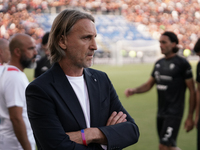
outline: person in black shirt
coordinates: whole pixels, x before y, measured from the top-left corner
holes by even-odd
[[[199,60],[197,65],[196,72],[196,83],[197,87],[196,92],[196,112],[195,119],[195,123],[197,130],[197,149],[200,150],[200,126],[199,115],[200,111],[199,113],[200,105],[200,62]],[[196,54],[196,55],[200,56],[200,38],[199,38],[196,43],[194,47],[194,49],[193,49]]]
[[[48,59],[49,54],[49,50],[47,48],[48,40],[49,36],[49,32],[46,32],[43,37],[42,40],[41,46],[40,53],[44,53],[46,55],[43,55],[45,56],[41,55],[42,57],[37,62],[37,67],[35,68],[34,77],[35,78],[36,78],[45,72],[49,69],[50,69],[51,65],[49,58]]]
[[[162,54],[166,56],[156,62],[151,76],[147,82],[136,88],[130,88],[125,90],[125,95],[128,97],[134,94],[139,93],[143,93],[149,91],[155,83],[157,86],[158,101],[157,122],[157,129],[159,137],[159,150],[180,150],[176,145],[176,141],[181,122],[182,116],[183,116],[185,96],[186,87],[188,87],[190,93],[189,102],[189,113],[185,123],[185,128],[187,132],[193,129],[194,124],[193,119],[193,115],[195,107],[195,89],[193,77],[192,70],[190,65],[186,59],[176,54],[179,50],[177,45],[179,41],[176,35],[172,32],[167,31],[162,34],[159,41]]]

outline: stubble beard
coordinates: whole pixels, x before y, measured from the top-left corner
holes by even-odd
[[[32,58],[30,59],[25,57],[27,56],[23,55],[20,60],[20,62],[23,67],[24,68],[35,69],[37,65],[35,61],[32,60],[35,59],[36,56],[35,56]]]

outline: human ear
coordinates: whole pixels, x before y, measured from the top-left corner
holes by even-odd
[[[59,40],[58,44],[63,50],[67,49],[67,40],[66,39],[62,34]]]
[[[20,57],[22,52],[21,51],[19,48],[15,48],[14,50],[14,54],[19,57]]]

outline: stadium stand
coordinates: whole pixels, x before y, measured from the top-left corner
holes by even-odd
[[[68,0],[0,0],[0,38],[10,39],[8,38],[16,32],[21,33],[26,33],[30,35],[36,39],[37,43],[41,43],[41,38],[45,32],[44,30],[48,28],[48,24],[50,24],[52,20],[48,20],[48,21],[41,25],[42,20],[35,19],[35,15],[49,14],[53,16],[54,14],[59,13],[62,9],[69,8],[83,9],[92,13],[98,16],[100,15],[104,15],[104,17],[98,17],[104,21],[106,21],[108,15],[109,16],[122,17],[126,23],[128,22],[134,24],[139,33],[134,31],[128,25],[122,27],[123,23],[118,21],[121,19],[117,19],[115,23],[118,23],[116,28],[112,26],[98,27],[100,32],[107,30],[107,33],[103,33],[108,41],[104,40],[103,44],[99,45],[99,49],[106,49],[106,44],[112,37],[114,41],[122,37],[126,40],[135,38],[140,39],[145,39],[150,37],[157,40],[164,31],[169,30],[174,32],[178,35],[180,43],[181,52],[186,49],[190,50],[193,55],[193,51],[194,44],[200,36],[200,28],[199,24],[200,14],[200,0],[187,0],[183,1],[177,0],[167,0],[163,1],[159,0],[154,1],[146,0],[136,1],[138,0]],[[130,28],[133,32],[128,32]],[[124,30],[120,34],[118,31]],[[113,21],[111,17],[110,19]],[[112,21],[108,21],[108,23]],[[120,24],[121,26],[117,26]]]
[[[124,52],[127,54],[131,51],[133,51],[136,53],[139,51],[143,53],[144,57],[145,55],[152,56],[157,54],[159,50],[156,46],[158,45],[158,41],[153,39],[148,33],[140,29],[142,25],[137,24],[137,26],[132,23],[127,21],[123,16],[115,15],[94,15],[95,17],[95,22],[97,30],[98,36],[97,34],[97,39],[98,49],[95,53],[95,57],[103,58],[116,56],[113,54],[118,52],[120,53],[122,49],[126,51]],[[56,15],[56,14],[51,15],[49,14],[43,14],[41,15],[36,15],[35,18],[40,27],[44,29],[44,31],[50,31],[51,27],[51,25]],[[119,40],[122,44],[120,48],[119,49],[119,44],[117,47],[115,46]],[[136,56],[138,55],[134,56],[132,57],[138,57]],[[152,48],[150,47],[153,46]]]

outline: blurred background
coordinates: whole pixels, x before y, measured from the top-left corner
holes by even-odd
[[[124,90],[128,87],[136,87],[148,79],[152,71],[154,62],[161,57],[158,39],[163,31],[174,31],[178,36],[180,49],[178,54],[189,59],[193,69],[194,77],[196,70],[196,64],[199,59],[193,51],[193,47],[200,35],[200,0],[0,0],[0,38],[9,39],[14,33],[25,33],[31,35],[36,41],[39,48],[43,36],[46,32],[50,31],[52,22],[59,12],[66,8],[70,8],[84,10],[90,13],[95,17],[97,32],[98,34],[96,39],[98,48],[94,56],[94,64],[93,68],[99,69],[106,72],[109,76],[112,82],[115,87],[120,99],[124,106],[135,120],[139,127],[141,135],[138,143],[132,146],[126,148],[126,150],[154,150],[158,149],[158,141],[155,122],[157,108],[156,93],[155,88],[149,92],[142,95],[137,95],[127,99],[124,95]],[[178,139],[178,144],[182,150],[196,150],[196,128],[187,134],[184,129],[184,123],[188,109],[188,101],[186,98],[186,107]],[[31,82],[33,79],[33,70],[27,68],[25,72]]]
[[[197,59],[194,54],[193,49],[195,43],[200,35],[200,0],[139,0],[141,1],[135,0],[0,0],[0,38],[5,38],[7,39],[15,33],[26,33],[32,36],[36,41],[39,44],[43,35],[48,31],[50,31],[52,22],[58,13],[64,9],[69,8],[84,10],[94,15],[96,20],[97,34],[98,32],[97,41],[98,49],[95,54],[94,63],[115,64],[121,65],[129,63],[154,61],[160,56],[160,52],[158,39],[161,33],[168,30],[175,32],[178,36],[180,42],[179,45],[180,49],[179,54],[189,58],[190,59]]]

